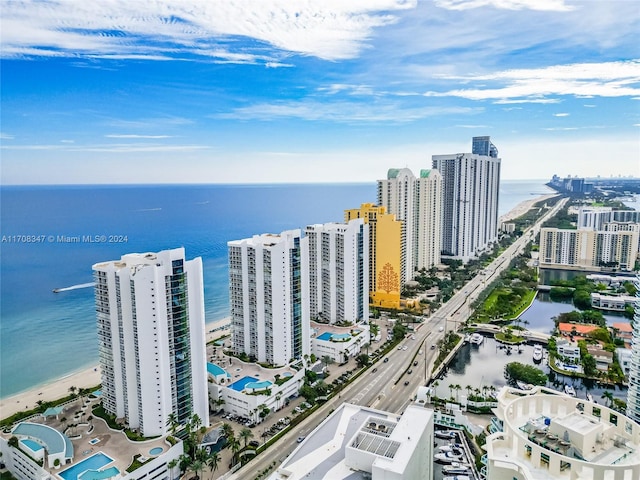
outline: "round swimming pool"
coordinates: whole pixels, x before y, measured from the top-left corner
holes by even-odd
[[[153,447],[149,452],[150,455],[155,456],[156,456],[162,453],[163,452],[163,448],[161,447]]]

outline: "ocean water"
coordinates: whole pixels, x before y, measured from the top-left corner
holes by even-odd
[[[278,233],[285,229],[302,228],[308,224],[343,220],[343,209],[357,207],[363,202],[376,202],[376,184],[193,185],[143,186],[0,186],[1,237],[0,252],[0,397],[5,397],[50,381],[97,363],[98,359],[93,297],[91,265],[99,262],[118,259],[122,254],[184,247],[188,258],[201,256],[203,260],[206,322],[213,323],[228,316],[227,242],[266,232]],[[506,213],[520,202],[549,192],[543,181],[503,181],[500,188],[500,214]],[[55,294],[52,289],[64,289],[73,287]]]

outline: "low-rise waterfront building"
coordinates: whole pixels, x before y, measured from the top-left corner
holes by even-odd
[[[175,477],[179,469],[170,470],[170,462],[177,460],[184,451],[182,442],[178,440],[171,443],[162,438],[150,443],[129,441],[124,433],[111,430],[104,424],[91,429],[88,424],[79,425],[71,438],[46,424],[23,421],[14,426],[10,434],[0,436],[0,456],[5,468],[18,480],[44,480],[109,479],[116,478],[120,480],[164,480]],[[137,459],[137,467],[132,466],[134,454]],[[88,427],[91,431],[83,431]],[[103,422],[97,419],[93,422]]]
[[[498,394],[497,418],[502,422],[502,431],[494,433],[487,437],[485,478],[493,480],[610,480],[634,480],[640,477],[640,425],[628,417],[602,405],[566,395],[544,387],[538,387],[525,391],[504,387]]]
[[[347,362],[349,358],[357,356],[361,351],[364,346],[370,343],[370,329],[368,324],[362,323],[349,327],[339,327],[321,324],[312,322],[311,327],[312,334],[311,339],[311,351],[319,360],[326,356],[338,363],[343,363]]]
[[[565,339],[559,339],[556,343],[556,352],[558,356],[562,358],[568,362],[576,364],[580,363],[581,356],[579,347],[576,342],[571,342]]]
[[[587,346],[587,352],[593,356],[596,362],[596,367],[598,370],[606,372],[611,365],[613,364],[614,356],[613,352],[606,351],[599,345],[592,346]]]
[[[614,339],[618,339],[622,340],[627,348],[631,348],[632,341],[633,337],[633,327],[630,323],[624,322],[617,322],[611,324],[611,329]]]
[[[304,438],[299,439],[300,444],[274,472],[268,480],[302,480],[309,478],[332,480],[367,478],[374,480],[411,480],[416,479],[433,480],[433,412],[421,406],[409,405],[401,415],[346,403],[341,405],[312,432]]]
[[[301,386],[305,375],[304,361],[300,360],[289,366],[275,369],[271,368],[264,368],[257,364],[242,362],[236,358],[226,357],[222,359],[225,366],[215,363],[208,363],[210,399],[213,405],[218,405],[225,411],[249,419],[257,424],[262,422],[268,413],[278,411],[288,403],[289,399],[296,397]]]
[[[558,329],[559,333],[563,336],[578,337],[587,337],[591,333],[601,328],[597,325],[560,322],[558,325]]]
[[[635,301],[635,297],[626,295],[619,295],[603,294],[595,292],[591,294],[591,305],[593,308],[610,311],[624,312],[628,304],[629,305],[633,305]]]
[[[620,367],[624,373],[625,377],[628,377],[630,372],[632,357],[632,351],[628,348],[616,348],[616,354]]]

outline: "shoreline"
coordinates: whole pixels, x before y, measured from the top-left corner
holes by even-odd
[[[528,211],[537,203],[559,195],[559,193],[555,192],[535,197],[531,199],[523,201],[518,204],[508,212],[498,218],[499,224],[501,223],[508,222],[517,218],[524,214]]]
[[[99,365],[93,365],[52,380],[48,382],[0,399],[0,419],[5,419],[20,411],[36,408],[38,400],[47,401],[54,401],[69,395],[69,388],[73,386],[77,388],[88,388],[93,387],[101,383],[101,377]],[[532,208],[534,204],[559,194],[555,192],[532,198],[519,203],[508,212],[499,217],[499,223],[507,222],[522,215]],[[206,344],[228,333],[230,325],[230,316],[205,324],[205,332]]]
[[[61,377],[0,399],[0,419],[5,419],[18,412],[35,408],[38,401],[49,402],[57,400],[70,394],[69,388],[73,386],[77,389],[94,387],[101,383],[101,373],[98,365],[93,365],[67,374]],[[205,325],[205,332],[206,344],[228,333],[230,325],[230,317],[223,318]]]

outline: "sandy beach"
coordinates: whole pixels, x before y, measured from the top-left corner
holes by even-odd
[[[101,383],[100,367],[96,365],[52,381],[48,383],[20,393],[1,399],[0,400],[0,419],[6,418],[20,411],[35,408],[39,400],[46,401],[53,401],[64,397],[70,394],[69,387],[74,387],[77,389],[94,387]],[[229,333],[229,326],[230,318],[226,318],[206,326],[206,338],[207,343]],[[225,328],[218,328],[225,325]]]
[[[507,222],[516,218],[517,218],[525,213],[533,207],[533,205],[541,201],[554,197],[558,195],[558,193],[551,193],[546,195],[535,197],[529,200],[524,201],[515,206],[514,208],[505,214],[499,217],[499,223]]]
[[[99,365],[96,365],[68,375],[41,386],[4,398],[0,400],[0,419],[6,418],[19,411],[34,408],[38,400],[49,401],[57,400],[69,394],[69,387],[86,388],[97,386],[101,381]],[[517,218],[529,210],[536,203],[554,197],[557,193],[535,197],[520,203],[510,211],[499,218],[500,223]],[[206,339],[207,343],[229,333],[230,317],[206,325]]]

